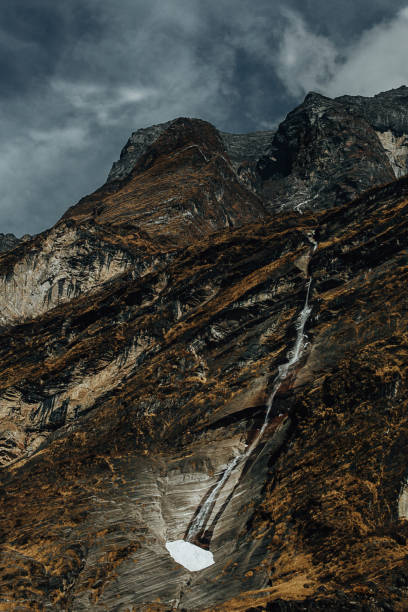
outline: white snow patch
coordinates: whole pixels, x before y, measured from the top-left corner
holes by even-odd
[[[398,514],[400,519],[408,519],[408,483],[405,483],[402,488],[399,498],[398,503]]]
[[[215,563],[214,561],[213,554],[209,551],[183,540],[175,540],[177,541],[166,542],[166,548],[175,561],[190,571],[199,571],[208,567]]]

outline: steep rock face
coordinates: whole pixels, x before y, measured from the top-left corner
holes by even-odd
[[[315,167],[327,196],[325,210],[289,209],[270,216],[253,190],[263,189],[255,174],[255,157],[247,154],[247,140],[239,138],[228,147],[213,126],[197,120],[178,119],[135,143],[133,167],[72,207],[55,227],[1,256],[2,340],[0,344],[0,499],[1,505],[0,610],[110,611],[355,610],[361,612],[406,611],[408,582],[407,459],[408,346],[407,341],[408,179],[395,180],[335,207],[328,175],[338,172],[340,199],[346,198],[349,176],[375,182],[381,159],[384,172],[394,174],[374,129],[362,118],[350,123],[350,147],[346,156],[335,150],[333,133],[346,148],[343,105],[312,96],[279,131],[306,154],[305,166],[295,155],[291,174]],[[192,524],[232,464],[229,476],[219,490],[194,541],[214,554],[215,564],[196,574],[175,563],[165,547],[166,542],[187,538]],[[255,183],[245,182],[240,168],[247,164]],[[265,178],[266,190],[277,179]],[[269,137],[255,137],[264,146]],[[179,208],[168,205],[176,197]]]
[[[397,179],[408,173],[407,161],[408,157],[408,87],[403,86],[399,88],[381,93],[371,98],[359,96],[344,96],[337,98],[345,107],[350,114],[363,117],[375,130],[389,158]]]
[[[262,182],[257,168],[258,160],[267,153],[273,138],[275,131],[264,131],[245,134],[234,134],[219,132],[236,175],[241,184],[262,199]]]
[[[3,252],[9,250],[13,248],[19,243],[19,239],[11,233],[5,234],[0,233],[0,252]]]
[[[134,280],[129,270],[94,295],[92,301],[79,297],[34,320],[2,334],[2,426],[10,433],[3,446],[3,460],[12,460],[2,477],[4,562],[1,579],[5,609],[102,610],[238,610],[263,609],[404,610],[406,598],[408,524],[399,519],[400,492],[407,467],[408,422],[406,416],[406,298],[408,185],[404,180],[372,192],[352,204],[310,217],[293,213],[208,237],[176,252],[166,267]],[[302,359],[279,390],[264,437],[250,459],[236,469],[217,498],[204,535],[215,557],[216,564],[194,575],[173,562],[164,542],[183,538],[199,505],[231,459],[253,440],[265,417],[265,404],[278,369],[293,348],[297,333],[296,322],[305,302],[309,274],[313,280],[310,298],[312,312],[306,331],[309,341]]]
[[[342,96],[335,99],[338,102],[345,106],[350,113],[363,116],[370,125],[376,130],[382,132],[390,130],[397,135],[408,133],[408,117],[406,112],[408,103],[408,86],[402,86],[399,88],[380,93],[372,97],[356,96]]]
[[[19,240],[14,234],[10,233],[4,234],[0,233],[0,253],[3,252],[8,251],[16,247],[21,241],[25,241],[30,239],[31,237],[27,234],[23,236]]]
[[[316,209],[348,201],[375,184],[384,184],[394,179],[395,175],[387,155],[374,129],[365,118],[357,114],[350,114],[347,108],[339,102],[313,93],[307,96],[303,104],[290,113],[280,125],[267,154],[258,163],[258,170],[263,181],[262,192],[270,207],[292,208],[301,211],[307,208]]]
[[[15,249],[0,256],[0,326],[6,326],[34,318],[75,297],[92,294],[110,281],[130,268],[134,277],[143,276],[153,265],[157,265],[166,255],[161,253],[154,240],[147,241],[143,233],[133,230],[119,235],[110,231],[108,227],[103,227],[93,224],[79,224],[72,220],[60,221],[50,230],[20,244]]]
[[[107,182],[111,182],[124,179],[130,174],[139,158],[146,153],[147,150],[171,123],[171,121],[165,123],[154,125],[147,128],[143,128],[133,132],[125,146],[122,150],[118,161],[114,162],[107,178]]]
[[[87,231],[76,227],[74,223],[61,223],[50,231],[23,245],[11,254],[0,257],[0,325],[3,326],[40,315],[55,306],[81,294],[91,292],[113,277],[127,269],[132,264],[133,270],[143,269],[143,265],[138,266],[135,258],[126,250],[111,244],[91,228]]]
[[[247,162],[256,161],[266,153],[270,145],[276,130],[271,130],[267,131],[262,131],[244,134],[235,134],[220,132],[220,134],[231,161],[237,164],[241,164]]]
[[[64,219],[75,219],[82,222],[91,220],[99,225],[120,226],[130,224],[144,232],[146,236],[161,241],[163,246],[187,244],[191,241],[227,227],[232,227],[264,217],[266,212],[261,201],[238,180],[219,134],[213,126],[201,120],[181,118],[170,123],[159,135],[138,159],[130,174],[122,181],[110,182],[90,196],[81,201],[64,215]]]
[[[136,164],[131,173],[122,180],[111,181],[70,209],[54,228],[21,245],[17,250],[0,257],[0,326],[37,316],[74,297],[95,292],[105,283],[131,268],[133,276],[142,275],[166,253],[170,252],[178,246],[226,227],[231,227],[265,217],[266,212],[260,200],[238,180],[218,133],[210,124],[197,120],[179,120],[154,127],[143,140],[144,154],[139,150]],[[145,143],[153,141],[151,146]]]
[[[121,152],[119,160],[113,163],[112,167],[106,182],[111,182],[124,179],[131,173],[138,160],[146,153],[148,149],[173,122],[173,120],[168,122],[151,126],[147,128],[142,128],[133,133],[124,147]],[[221,132],[219,133],[226,150],[231,161],[235,163],[241,163],[247,161],[257,161],[266,151],[273,137],[275,131],[260,131],[252,133],[236,134]]]

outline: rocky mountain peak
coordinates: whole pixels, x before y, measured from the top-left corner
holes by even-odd
[[[184,244],[190,240],[222,228],[236,226],[248,220],[262,218],[266,213],[261,201],[245,184],[237,174],[227,154],[223,140],[217,129],[209,123],[200,119],[180,118],[135,134],[132,138],[136,144],[127,144],[113,174],[104,186],[69,209],[62,219],[92,220],[99,225],[112,226],[132,225],[152,239],[168,245]]]
[[[406,108],[405,89],[368,98],[347,96],[333,100],[313,92],[273,131],[226,135],[200,119],[181,118],[133,132],[105,185],[70,208],[53,228],[16,245],[14,236],[0,236],[11,248],[0,254],[0,366],[0,609],[61,612],[152,611],[261,611],[403,612],[407,609],[408,557],[407,403],[408,399],[408,178],[404,161]]]
[[[374,95],[374,98],[390,98],[397,99],[402,97],[405,98],[408,96],[408,86],[404,85],[402,85],[397,88],[394,88]]]
[[[0,252],[5,252],[15,248],[17,246],[22,242],[28,241],[32,237],[28,234],[24,234],[21,238],[17,238],[14,234],[10,233],[5,234],[0,232]]]
[[[405,85],[399,88],[380,93],[373,97],[353,96],[344,96],[335,99],[342,104],[350,115],[365,119],[375,131],[387,156],[397,178],[406,175],[408,170],[408,89]]]
[[[0,233],[0,252],[4,252],[9,250],[15,247],[20,241],[14,234],[10,233],[4,234],[5,233]]]
[[[333,102],[333,99],[316,92],[311,91],[305,97],[301,107],[320,107],[331,106]]]
[[[189,143],[217,153],[228,159],[241,186],[262,200],[266,209],[288,208],[299,210],[325,208],[329,198],[333,205],[349,200],[372,186],[386,183],[407,174],[408,144],[408,88],[404,86],[397,89],[380,93],[373,97],[345,96],[332,99],[317,92],[310,92],[299,106],[289,113],[276,130],[243,134],[231,134],[217,131],[214,127],[198,120],[181,118],[134,132],[122,151],[120,160],[114,164],[108,178],[108,184],[123,180],[139,169],[146,169],[146,156],[151,160]]]
[[[381,132],[392,131],[397,137],[408,133],[408,118],[407,114],[408,100],[408,87],[404,86],[385,92],[381,92],[373,97],[355,96],[342,96],[335,99],[343,105],[350,114],[362,116],[367,120],[374,129]]]
[[[219,148],[221,143],[217,131],[209,124],[199,119],[184,118],[180,117],[167,122],[140,129],[133,133],[122,150],[118,161],[114,162],[106,182],[121,181],[130,175],[137,163],[148,153],[156,155],[173,151],[190,142],[203,145],[210,148]]]
[[[107,182],[122,180],[129,175],[138,159],[145,153],[148,148],[172,122],[170,121],[163,123],[154,125],[145,128],[141,128],[133,133],[120,153],[120,159],[114,162],[107,178]]]
[[[372,186],[386,183],[407,174],[408,142],[408,107],[407,88],[403,87],[368,98],[357,96],[344,96],[332,99],[315,92],[309,93],[302,104],[288,114],[286,118],[280,125],[266,154],[258,160],[257,168],[262,178],[262,196],[267,206],[272,210],[279,203],[280,207],[301,210],[308,208],[325,208],[329,199],[333,204],[345,202]]]

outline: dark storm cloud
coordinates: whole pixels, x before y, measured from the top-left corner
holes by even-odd
[[[407,4],[398,0],[330,0],[325,2],[321,0],[303,0],[303,2],[297,1],[290,3],[291,8],[299,11],[315,32],[329,37],[335,42],[349,44],[352,39],[358,37],[362,31],[370,28],[385,19],[391,18]]]
[[[0,121],[3,149],[0,165],[1,198],[0,203],[0,231],[36,232],[55,222],[68,206],[104,181],[109,168],[132,130],[182,115],[203,117],[228,132],[270,128],[301,100],[307,90],[316,89],[330,95],[345,93],[369,94],[407,82],[406,68],[408,12],[403,10],[406,3],[395,0],[357,1],[292,0],[284,2],[265,0],[71,0],[62,3],[48,0],[2,0],[0,19],[0,68],[1,74]]]

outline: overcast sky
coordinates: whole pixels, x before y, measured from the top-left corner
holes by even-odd
[[[1,0],[0,25],[0,126],[2,149],[0,161],[0,232],[36,233],[52,225],[71,204],[103,183],[111,166],[132,131],[180,116],[193,116],[208,120],[224,131],[238,132],[271,129],[312,89],[333,97],[347,93],[369,95],[408,83],[408,0],[183,0]]]

